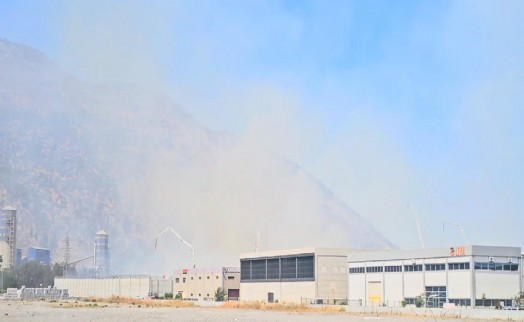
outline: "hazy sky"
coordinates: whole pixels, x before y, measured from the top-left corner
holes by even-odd
[[[407,206],[410,202],[420,218],[426,247],[466,243],[457,229],[448,225],[443,233],[442,221],[451,221],[461,224],[470,243],[524,246],[524,37],[524,1],[208,1],[125,1],[0,1],[0,37],[34,47],[44,52],[68,71],[87,81],[138,83],[161,88],[200,122],[211,129],[227,131],[250,139],[295,161],[325,184],[352,208],[370,221],[396,245],[405,248],[419,247],[413,216]]]

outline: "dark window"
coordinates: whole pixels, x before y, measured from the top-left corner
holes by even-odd
[[[250,280],[251,278],[251,261],[247,260],[245,261],[241,261],[241,280]]]
[[[314,278],[314,256],[309,256],[305,257],[298,257],[297,260],[297,278],[301,279],[310,278]]]
[[[383,267],[381,266],[374,266],[370,267],[366,267],[366,272],[369,273],[376,273],[383,272]]]
[[[502,300],[484,299],[477,299],[475,302],[477,307],[495,307],[499,304],[501,303],[505,306],[512,306],[512,304],[513,300],[511,299]]]
[[[449,270],[469,270],[470,268],[470,264],[469,262],[466,262],[462,263],[449,263],[448,266]]]
[[[266,261],[265,259],[263,260],[253,260],[252,263],[251,279],[256,280],[266,279]]]
[[[402,266],[398,265],[393,265],[395,266],[385,266],[385,272],[402,272]]]
[[[471,306],[471,300],[469,299],[448,299],[449,303],[453,303],[457,306],[462,306],[460,307],[469,306],[467,307]]]
[[[482,270],[503,271],[517,271],[519,270],[518,265],[518,263],[505,263],[485,262],[475,262],[474,266],[476,270]]]
[[[426,271],[436,271],[445,270],[445,264],[426,264],[425,267]]]
[[[228,276],[227,278],[228,280],[232,280],[236,277],[232,276]]]
[[[446,287],[444,286],[427,286],[425,295],[426,295],[426,306],[429,307],[443,307],[443,303],[445,303],[446,299]]]
[[[175,281],[175,283],[179,283],[179,278],[176,278]]]
[[[267,279],[279,279],[280,277],[280,259],[268,259],[267,262]]]
[[[420,264],[416,264],[414,265],[405,265],[404,267],[404,271],[407,272],[411,272],[422,271],[422,265]]]
[[[352,274],[360,274],[365,272],[365,267],[356,267],[354,268],[350,268],[349,273]]]
[[[281,261],[281,267],[282,279],[294,279],[297,277],[296,272],[296,257],[291,257],[293,258],[282,258]]]

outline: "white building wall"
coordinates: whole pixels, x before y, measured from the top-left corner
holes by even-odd
[[[349,277],[349,300],[352,301],[361,301],[362,304],[365,303],[366,296],[365,292],[366,284],[365,274],[350,274]]]
[[[477,270],[475,275],[476,285],[476,298],[480,299],[484,297],[487,299],[509,299],[516,295],[519,291],[519,285],[520,281],[518,272],[483,271]]]
[[[449,299],[467,299],[471,298],[471,270],[450,270],[448,273],[448,286],[447,290]]]
[[[413,298],[418,296],[425,292],[424,283],[424,277],[423,272],[404,272],[404,296],[409,298]]]
[[[269,292],[273,293],[275,302],[277,300],[281,303],[289,302],[300,303],[302,298],[314,299],[316,294],[316,283],[312,281],[305,282],[253,282],[241,283],[240,290],[240,299],[243,301],[261,301],[259,300],[267,301]]]
[[[384,274],[384,292],[385,296],[384,298],[386,302],[398,302],[402,301],[404,297],[403,294],[403,281],[402,272],[388,273],[390,272]],[[393,305],[394,303],[389,304]]]
[[[440,271],[426,271],[425,274],[425,286],[446,286],[446,272],[447,271],[444,270]]]

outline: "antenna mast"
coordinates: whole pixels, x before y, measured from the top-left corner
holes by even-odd
[[[409,209],[412,213],[414,217],[417,229],[419,239],[421,247],[423,250],[425,247],[422,232],[418,216],[411,204],[412,203],[408,203],[408,211]]]

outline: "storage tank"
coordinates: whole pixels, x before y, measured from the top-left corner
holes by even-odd
[[[94,254],[95,272],[96,276],[102,276],[109,275],[110,269],[110,264],[109,241],[109,235],[103,230],[101,230],[96,233],[95,237]]]

